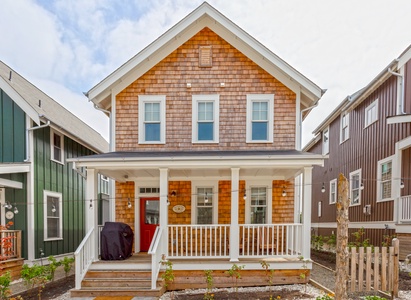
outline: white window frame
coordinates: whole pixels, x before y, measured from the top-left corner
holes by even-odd
[[[247,117],[246,126],[246,143],[273,143],[274,106],[274,94],[247,94],[247,110],[246,119]],[[264,101],[268,103],[267,107],[268,113],[268,125],[267,123],[268,129],[268,140],[252,140],[252,108],[253,102],[264,102]]]
[[[334,179],[330,181],[329,190],[329,204],[336,204],[337,200],[337,179]],[[334,184],[334,196],[332,192],[332,187]]]
[[[341,114],[340,121],[340,143],[342,143],[348,140],[349,139],[350,131],[349,133],[350,127],[349,125],[350,121],[350,113],[348,112],[344,112]],[[345,127],[343,121],[345,117],[346,118],[346,122]],[[344,132],[346,132],[346,136],[344,136]]]
[[[318,204],[318,218],[322,217],[322,201],[319,201]]]
[[[379,161],[378,160],[377,167],[377,202],[383,202],[390,201],[394,200],[393,194],[394,190],[393,191],[394,183],[393,179],[394,171],[394,156],[391,156],[386,158]],[[381,166],[384,164],[388,163],[391,162],[391,197],[382,199],[382,188],[381,190],[382,181]]]
[[[192,98],[192,143],[219,143],[219,94],[211,94],[209,95],[193,95]],[[213,102],[213,140],[198,140],[198,122],[199,124],[198,115],[198,104],[205,102]]]
[[[251,221],[251,188],[258,187],[265,187],[267,192],[267,201],[266,206],[267,204],[266,215],[266,224],[271,224],[272,222],[272,180],[263,181],[265,180],[259,181],[247,180],[246,183],[246,192],[247,196],[245,202],[245,223],[250,225]]]
[[[139,109],[138,116],[138,140],[139,144],[165,144],[166,134],[166,95],[138,95],[138,105]],[[145,128],[144,123],[145,119],[145,103],[160,103],[160,141],[146,141],[145,136]]]
[[[369,126],[377,121],[378,121],[378,99],[375,100],[375,101],[370,104],[370,105],[366,107],[365,111],[365,115],[364,120],[365,124],[364,128],[368,127]],[[371,121],[368,117],[368,114],[371,109],[375,109],[375,119],[371,119]]]
[[[191,205],[192,209],[191,214],[191,224],[197,224],[197,192],[198,188],[212,188],[213,192],[213,196],[212,194],[213,199],[212,214],[213,214],[212,219],[212,224],[218,224],[218,182],[212,181],[192,181],[192,190]],[[207,225],[206,223],[205,226]]]
[[[350,206],[357,206],[361,204],[361,197],[362,191],[361,187],[362,181],[362,173],[361,168],[350,173],[349,177],[350,179],[349,183],[350,189],[350,195],[349,193],[350,201]],[[359,182],[358,191],[359,191],[358,196],[358,203],[353,203],[352,195],[353,189],[353,182],[352,178],[356,175],[358,175],[359,179],[358,178]]]
[[[44,190],[43,193],[43,203],[44,225],[44,241],[62,240],[63,238],[63,206],[62,195],[61,193]],[[58,198],[58,205],[59,211],[58,209],[59,217],[58,215],[59,221],[59,236],[57,237],[53,237],[49,238],[48,235],[48,228],[47,223],[48,225],[47,205],[48,201],[48,197]]]
[[[324,129],[322,133],[322,154],[325,155],[329,153],[329,148],[330,134],[329,127],[328,127]]]
[[[50,153],[52,162],[53,161],[62,164],[64,164],[64,154],[65,156],[64,147],[64,135],[51,128],[50,131],[50,146],[51,151]],[[60,137],[61,144],[60,146],[60,150],[61,160],[59,160],[55,159],[55,150],[54,139],[54,135],[56,135]]]

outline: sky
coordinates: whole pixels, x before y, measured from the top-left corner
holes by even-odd
[[[101,112],[97,111],[83,94],[139,52],[201,4],[203,0],[0,0],[0,59],[92,127],[108,140],[108,118]],[[303,123],[303,146],[313,137],[312,132],[337,105],[348,95],[352,94],[366,85],[393,60],[399,56],[411,42],[411,19],[409,15],[411,4],[410,0],[262,0],[209,0],[208,2],[228,18],[316,84],[327,91],[321,99],[319,106],[314,109]]]

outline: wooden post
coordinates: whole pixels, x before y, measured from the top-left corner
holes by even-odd
[[[399,287],[399,240],[396,238],[395,237],[392,241],[392,245],[394,248],[394,258],[393,256],[394,261],[393,270],[393,295],[394,297],[398,297]]]
[[[347,290],[347,283],[348,275],[347,271],[348,255],[347,247],[348,241],[348,221],[349,194],[348,181],[344,175],[340,173],[338,183],[338,200],[336,205],[337,209],[337,247],[336,254],[337,252],[336,263],[336,271],[335,298],[337,299],[344,300],[348,299]]]

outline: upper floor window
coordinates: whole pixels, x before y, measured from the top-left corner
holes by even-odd
[[[350,205],[359,205],[361,202],[361,169],[355,171],[350,173]]]
[[[334,179],[330,181],[330,188],[329,203],[331,204],[335,204],[337,199],[337,179]]]
[[[44,240],[48,240],[61,239],[63,238],[62,231],[63,233],[62,210],[62,195],[63,194],[49,191],[44,191]]]
[[[219,95],[213,94],[215,95],[193,95],[192,100],[193,113],[192,120],[192,143],[199,143],[203,142],[208,143],[213,142],[218,143],[219,137]]]
[[[349,114],[348,112],[344,112],[341,116],[340,125],[341,123],[340,132],[340,141],[341,143],[345,141],[349,138]]]
[[[246,135],[246,139],[248,143],[259,142],[273,142],[273,128],[274,94],[248,94],[247,97],[247,118]]]
[[[389,157],[378,162],[377,189],[377,197],[378,201],[383,201],[392,200],[392,159],[393,158]]]
[[[51,158],[52,160],[60,163],[64,163],[64,135],[58,133],[52,129],[51,128],[50,134],[51,154]]]
[[[323,155],[328,154],[329,152],[329,128],[327,128],[323,131],[322,140],[322,145]]]
[[[139,144],[161,144],[165,143],[165,103],[166,97],[163,95],[139,95],[139,126],[138,130],[139,136]]]
[[[378,99],[377,99],[365,109],[365,127],[369,126],[370,125],[378,120]]]

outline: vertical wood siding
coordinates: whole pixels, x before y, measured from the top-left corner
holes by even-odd
[[[405,91],[404,98],[404,110],[407,114],[411,114],[411,61],[408,61],[405,66],[405,86],[404,93]]]
[[[387,125],[386,116],[392,116],[396,114],[397,80],[396,76],[391,76],[376,89],[360,104],[350,113],[350,138],[340,145],[340,117],[336,118],[330,125],[329,142],[330,148],[329,159],[325,160],[324,168],[314,167],[313,173],[312,212],[312,222],[335,222],[336,210],[335,205],[329,205],[329,181],[336,178],[341,171],[349,180],[349,173],[356,170],[361,169],[364,188],[361,192],[360,205],[349,207],[349,218],[351,222],[393,221],[394,201],[377,202],[377,162],[383,159],[395,154],[395,143],[411,135],[411,124],[399,124]],[[365,110],[371,103],[378,99],[378,121],[365,128]],[[320,141],[309,150],[314,153],[321,153],[322,142]],[[362,208],[367,204],[371,204],[371,215],[365,215]],[[322,201],[322,216],[318,218],[318,201]],[[321,193],[322,181],[325,183],[326,193]],[[403,173],[404,177],[408,176],[409,168],[404,168]],[[404,156],[408,156],[404,161],[409,159],[409,152],[403,152]],[[378,240],[376,235],[373,239]]]
[[[39,258],[39,248],[43,249],[46,257],[50,255],[56,255],[65,253],[74,252],[77,247],[80,243],[85,233],[85,200],[88,203],[89,199],[85,199],[85,190],[86,180],[72,169],[72,165],[67,163],[65,159],[69,158],[94,154],[92,151],[67,137],[64,137],[64,165],[51,160],[50,141],[50,127],[34,131],[34,176],[35,226],[36,237],[35,238],[35,255]],[[63,239],[55,241],[44,241],[44,213],[43,209],[44,199],[44,190],[49,191],[57,192],[62,194],[63,212]],[[98,199],[94,199],[94,206]]]
[[[25,132],[26,124],[24,111],[3,91],[0,88],[0,162],[23,162],[25,158],[26,143],[25,136]]]
[[[262,150],[267,149],[295,149],[296,95],[277,80],[209,29],[205,28],[170,54],[150,70],[116,96],[116,151],[150,150],[166,149],[171,150],[235,150],[256,149],[256,144],[246,143],[246,94],[274,94],[274,143],[259,143],[258,148]],[[166,145],[138,145],[138,95],[157,95],[166,95]],[[220,94],[220,109],[219,144],[192,144],[192,97],[196,94]],[[199,46],[212,45],[212,68],[198,68],[198,52]],[[186,87],[186,83],[191,83],[191,89]],[[219,83],[225,83],[225,87],[221,88]]]

